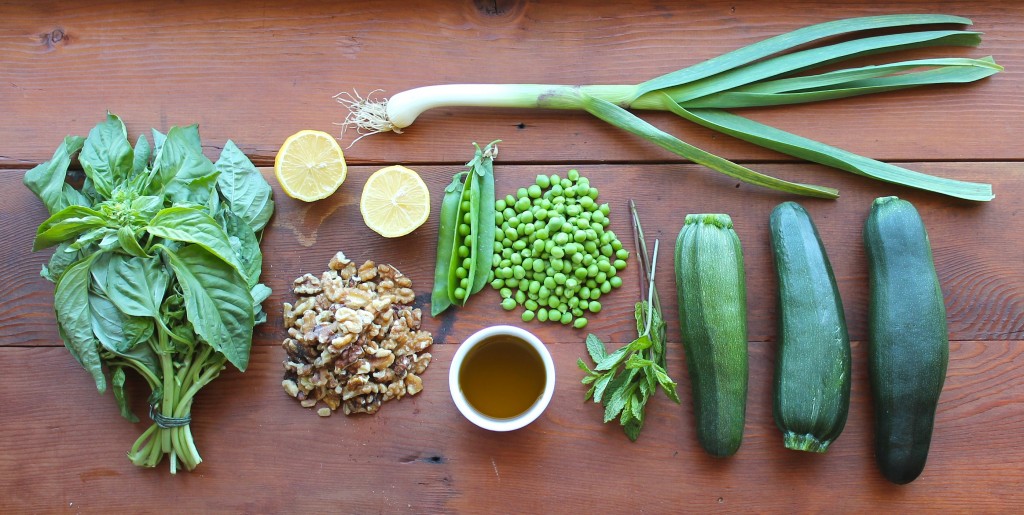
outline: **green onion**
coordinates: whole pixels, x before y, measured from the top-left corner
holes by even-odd
[[[682,157],[742,181],[790,193],[827,198],[838,198],[838,191],[828,187],[795,183],[764,175],[693,146],[657,128],[627,110],[666,110],[697,124],[773,150],[868,177],[970,200],[983,201],[994,199],[990,184],[972,183],[930,176],[858,155],[729,113],[726,109],[805,103],[904,89],[924,85],[975,82],[1003,70],[992,58],[939,58],[904,61],[804,75],[798,74],[856,57],[930,46],[977,46],[981,33],[957,30],[928,30],[862,37],[793,51],[815,41],[860,31],[940,24],[971,25],[970,19],[945,15],[887,15],[838,20],[809,26],[759,42],[636,85],[454,84],[428,86],[401,92],[387,99],[364,98],[356,94],[342,93],[334,97],[350,109],[344,125],[356,128],[361,137],[390,130],[399,134],[423,112],[438,107],[507,107],[584,110],[615,126],[642,137]]]

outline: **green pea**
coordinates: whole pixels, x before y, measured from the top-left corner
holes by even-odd
[[[516,213],[511,204],[510,206],[505,208],[502,212],[503,217],[506,221],[516,216]]]
[[[549,266],[552,271],[557,272],[561,272],[564,268],[564,263],[562,259],[552,257],[549,261]]]
[[[510,297],[505,297],[501,303],[501,307],[507,311],[514,309],[516,305],[516,300]]]
[[[615,254],[617,258],[621,260],[625,260],[627,259],[629,254],[627,250],[623,249],[618,249]]]
[[[554,277],[550,276],[549,276],[544,279],[543,284],[547,289],[552,290],[556,287],[556,285]]]
[[[617,240],[612,240],[611,244],[614,250],[618,251],[618,250],[622,249],[622,246],[621,241]]]
[[[600,284],[600,291],[601,293],[606,294],[610,292],[611,290],[611,286],[609,282],[604,282]]]
[[[524,303],[524,307],[528,310],[532,311],[536,311],[538,308],[538,304],[535,300],[529,299],[527,299]]]
[[[605,244],[600,247],[600,253],[604,256],[610,258],[614,256],[614,251],[611,244]]]
[[[588,278],[589,277],[595,277],[601,272],[597,264],[592,264],[588,266],[586,270]]]
[[[584,313],[582,309],[579,307],[575,307],[577,308],[572,308],[571,312],[574,317],[582,317]]]
[[[600,223],[607,219],[606,218],[604,214],[599,211],[594,211],[591,216],[591,221],[593,222]]]
[[[598,301],[594,300],[590,301],[587,308],[590,312],[594,313],[598,313],[602,310],[602,305]]]
[[[496,225],[501,225],[505,221],[503,213],[500,211],[496,211],[495,216],[495,221]]]
[[[568,325],[572,320],[572,316],[571,312],[567,311],[561,314],[560,322],[564,325]]]
[[[550,308],[554,308],[557,309],[561,304],[561,303],[560,299],[556,296],[552,295],[553,296],[548,297],[547,301],[549,301],[547,303]]]
[[[564,285],[567,279],[564,273],[559,272],[554,275],[554,281],[556,285]]]
[[[582,229],[586,229],[590,228],[590,222],[584,218],[577,218],[575,224],[577,228]]]
[[[578,205],[574,204],[567,207],[566,210],[567,214],[571,217],[576,217],[580,215],[583,209]]]
[[[599,210],[606,218],[610,213],[610,208],[608,204],[604,203],[599,206]]]
[[[573,323],[573,327],[577,329],[581,329],[585,327],[586,326],[588,322],[586,318],[581,317],[576,319]]]
[[[518,280],[520,280],[524,278],[526,274],[524,267],[520,265],[513,265],[513,277]]]
[[[550,290],[546,287],[542,285],[541,285],[538,290],[537,294],[539,299],[543,301],[545,299],[549,298],[550,294]]]
[[[470,226],[467,224],[460,224],[457,229],[458,233],[459,236],[464,237],[470,234]]]
[[[548,264],[542,259],[535,259],[533,263],[533,267],[534,272],[542,273]]]
[[[503,248],[506,247],[511,247],[512,245],[512,241],[510,238],[504,237],[503,238],[501,242]],[[502,235],[504,236],[504,234],[502,231]]]
[[[552,195],[551,199],[556,199],[562,197],[564,192],[563,187],[559,184],[553,184],[550,190]],[[554,200],[551,201],[554,203]]]
[[[530,198],[540,198],[542,193],[542,189],[539,185],[533,184],[527,189],[527,193]]]
[[[575,297],[570,297],[567,302],[567,305],[571,308],[575,308],[580,305],[579,304],[579,298]]]
[[[590,294],[590,300],[596,301],[597,300],[601,297],[602,293],[602,291],[598,288],[592,288]]]
[[[574,241],[578,243],[582,243],[588,240],[587,233],[584,231],[577,231],[573,236]]]
[[[578,265],[584,262],[585,258],[589,257],[591,256],[587,255],[581,253],[577,253],[572,255],[571,260],[574,264]]]
[[[511,288],[507,287],[500,288],[499,293],[500,297],[504,298],[508,298],[511,297],[512,293]]]
[[[524,240],[517,240],[513,242],[511,246],[514,251],[521,251],[527,248],[528,243]]]
[[[555,322],[559,322],[562,315],[562,312],[556,308],[552,308],[548,310],[548,320]]]
[[[595,229],[591,228],[585,230],[587,240],[596,241],[598,241],[599,238]]]
[[[544,208],[539,207],[535,210],[534,215],[534,217],[538,220],[546,220],[548,217],[548,213],[546,209]]]
[[[522,313],[522,319],[524,322],[528,322],[532,321],[535,317],[535,313],[531,310],[527,310]]]
[[[590,189],[587,184],[577,184],[575,187],[575,193],[577,197],[586,197],[589,195]]]
[[[622,285],[622,281],[621,277],[615,276],[610,279],[609,282],[611,284],[612,288],[620,288]]]
[[[567,178],[572,181],[576,181],[580,179],[580,175],[577,169],[572,169],[567,172]]]
[[[593,187],[590,187],[587,192],[586,195],[593,200],[597,199],[599,195],[599,192],[597,188]]]
[[[606,272],[613,267],[607,259],[599,259],[596,264],[599,271]]]
[[[581,280],[585,280],[588,274],[588,269],[586,268],[577,268],[573,273],[577,279]]]
[[[466,294],[466,290],[465,289],[461,287],[457,287],[454,291],[454,295],[456,299],[461,299],[465,298]]]
[[[583,209],[588,211],[592,210],[595,206],[594,199],[588,196],[583,196],[585,197],[581,198],[579,204]]]
[[[519,221],[524,223],[531,224],[534,222],[534,214],[530,211],[524,211],[519,217]]]
[[[556,246],[552,248],[550,253],[553,258],[560,259],[564,257],[565,253],[563,247]]]
[[[504,287],[504,280],[500,278],[496,278],[491,281],[491,285],[494,289],[498,290]]]
[[[455,269],[455,274],[458,279],[463,279],[467,277],[468,275],[468,270],[465,268],[459,267]]]
[[[626,266],[626,261],[625,261],[621,259],[616,259],[613,264],[614,268],[617,270],[623,270]]]
[[[599,272],[595,277],[596,282],[599,284],[606,282],[608,280],[608,276],[606,272]]]
[[[518,291],[514,293],[514,298],[515,302],[519,304],[523,304],[525,302],[526,298],[525,292],[521,291]]]
[[[546,322],[548,319],[548,311],[544,308],[540,308],[537,312],[536,316],[537,320],[541,321],[542,322]]]
[[[550,178],[546,175],[538,175],[536,178],[536,185],[544,189],[550,188],[551,183]]]

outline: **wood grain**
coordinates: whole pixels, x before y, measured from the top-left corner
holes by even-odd
[[[981,48],[936,48],[854,61],[853,65],[929,56],[994,56],[1007,70],[979,84],[934,87],[811,105],[745,111],[757,120],[882,160],[1008,160],[1020,158],[1017,134],[1024,132],[1024,99],[1019,86],[1024,63],[1024,4],[986,1],[952,2],[892,1],[887,3],[715,1],[672,7],[644,0],[609,3],[512,1],[455,3],[439,0],[364,2],[186,2],[37,2],[0,5],[0,52],[0,113],[17,122],[0,125],[0,166],[28,167],[49,157],[58,139],[69,133],[85,134],[109,109],[125,118],[133,132],[198,122],[212,142],[231,138],[262,164],[269,164],[286,136],[308,127],[338,134],[345,112],[331,98],[339,92],[383,90],[387,95],[421,85],[462,82],[598,84],[634,84],[799,27],[838,18],[889,13],[938,12],[968,16],[985,35]],[[512,162],[660,162],[679,161],[675,156],[582,114],[490,109],[443,109],[425,114],[406,134],[369,137],[347,151],[351,163],[453,163],[463,160],[464,142],[485,136],[505,139],[505,158]],[[648,119],[694,144],[737,161],[790,159],[657,112]]]

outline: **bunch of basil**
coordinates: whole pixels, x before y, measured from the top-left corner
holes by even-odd
[[[228,361],[243,372],[248,363],[254,325],[267,319],[261,305],[271,290],[259,281],[262,265],[259,239],[274,210],[271,188],[249,159],[229,139],[215,164],[203,155],[197,126],[173,127],[165,135],[153,129],[153,148],[143,134],[132,148],[123,122],[110,114],[85,137],[67,136],[52,159],[26,172],[23,183],[42,200],[51,215],[38,229],[33,250],[58,246],[40,275],[55,283],[54,306],[60,335],[72,355],[92,375],[100,392],[105,391],[108,377],[123,417],[137,423],[125,397],[125,369],[136,370],[151,387],[150,416],[155,422],[138,438],[128,455],[135,465],[153,467],[168,454],[172,474],[180,462],[190,471],[201,461],[189,428],[191,406],[197,391],[220,374]],[[86,178],[78,189],[67,181],[69,164],[76,153]]]

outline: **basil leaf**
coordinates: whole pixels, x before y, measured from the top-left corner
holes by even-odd
[[[191,203],[199,205],[207,204],[216,191],[216,183],[218,174],[211,161],[201,154],[189,154],[185,159],[174,178],[166,185],[163,194],[174,203],[179,204]]]
[[[138,418],[132,411],[128,403],[125,387],[126,376],[123,367],[115,367],[112,374],[111,381],[113,393],[119,407],[122,417],[134,423],[140,422]]]
[[[118,254],[112,255],[106,268],[105,286],[107,295],[120,311],[132,316],[160,318],[161,314],[160,309],[167,291],[170,279],[168,271],[162,265],[158,257],[144,258],[131,258]]]
[[[78,362],[93,376],[97,388],[101,393],[107,388],[97,347],[97,342],[92,330],[89,300],[90,267],[98,254],[94,254],[68,268],[57,283],[54,295],[54,304],[57,320],[65,345]]]
[[[186,127],[172,127],[164,138],[158,137],[159,133],[154,130],[154,137],[158,145],[158,150],[155,156],[152,171],[152,177],[149,188],[150,192],[162,192],[183,167],[190,156],[202,156],[202,148],[199,142],[198,128],[197,124]]]
[[[187,245],[175,253],[164,247],[164,253],[175,274],[182,289],[188,318],[198,335],[242,372],[247,368],[252,340],[253,324],[254,320],[251,295],[236,270],[226,264],[220,257],[213,254],[200,245]]]
[[[134,154],[132,168],[132,174],[139,174],[145,171],[149,163],[149,160],[151,156],[151,148],[144,134],[140,134],[133,151]]]
[[[154,145],[153,154],[155,156],[160,154],[165,140],[166,140],[166,135],[154,128],[150,130],[154,141]]]
[[[222,211],[218,216],[227,235],[229,244],[242,266],[242,271],[247,280],[247,285],[253,287],[258,283],[262,270],[262,254],[259,247],[259,243],[252,229],[245,221],[232,211]]]
[[[132,201],[131,210],[139,217],[146,220],[151,219],[163,206],[163,198],[156,196],[139,196]]]
[[[161,210],[153,217],[146,229],[153,236],[181,242],[199,244],[228,264],[235,268],[244,279],[246,276],[245,269],[240,262],[231,246],[226,233],[214,219],[200,209],[188,207],[172,207]]]
[[[88,301],[91,312],[91,325],[93,333],[104,349],[119,355],[127,352],[151,337],[154,331],[154,322],[148,318],[125,315],[110,299],[98,294],[90,293]]]
[[[123,226],[118,229],[117,235],[121,248],[130,255],[143,258],[150,257],[141,246],[135,236],[135,232],[131,226]]]
[[[41,200],[51,215],[65,208],[69,205],[63,194],[65,187],[72,189],[66,183],[67,170],[71,162],[71,157],[82,149],[85,139],[78,136],[67,136],[56,150],[51,159],[27,171],[22,182]]]
[[[67,267],[76,262],[80,257],[80,252],[68,249],[71,246],[67,243],[61,243],[55,250],[48,263],[43,265],[41,270],[40,275],[53,283],[57,283]]]
[[[134,153],[127,138],[127,131],[122,121],[115,115],[108,113],[107,119],[96,126],[91,130],[82,150],[79,156],[79,160],[87,177],[91,180],[96,191],[105,198],[111,198],[115,186],[125,180],[133,169]]]
[[[274,203],[272,199],[272,189],[259,171],[232,140],[227,140],[218,160],[214,166],[220,174],[217,180],[217,185],[222,196],[232,211],[248,224],[252,232],[257,232],[266,226],[274,210]]]
[[[87,231],[105,226],[107,222],[106,218],[99,212],[83,206],[68,206],[51,216],[38,227],[36,237],[33,243],[33,251],[43,249],[69,240]]]

